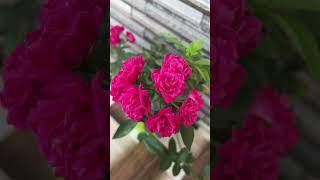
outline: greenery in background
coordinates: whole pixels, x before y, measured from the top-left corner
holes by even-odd
[[[37,19],[39,12],[40,0],[18,0],[13,3],[7,3],[3,2],[0,6],[0,59],[1,65],[4,58],[18,43],[22,42],[25,36],[26,32],[33,30],[37,23]]]
[[[162,34],[153,40],[154,43],[150,49],[144,49],[141,54],[147,65],[142,71],[136,84],[143,82],[144,89],[147,89],[151,98],[152,106],[152,112],[157,112],[164,107],[167,106],[158,93],[154,89],[150,74],[153,68],[160,68],[163,58],[165,54],[174,54],[179,55],[188,61],[188,63],[193,70],[192,75],[187,81],[187,88],[182,96],[178,96],[176,100],[168,105],[173,106],[173,111],[177,112],[178,108],[186,98],[190,90],[196,88],[203,92],[208,91],[208,87],[210,86],[210,64],[208,59],[204,59],[201,52],[203,47],[203,40],[192,42],[186,47],[182,44],[178,38],[168,34]],[[138,133],[138,138],[149,152],[160,156],[162,161],[160,163],[160,170],[165,171],[172,165],[172,173],[175,177],[182,171],[189,175],[191,175],[200,180],[209,175],[208,170],[209,165],[205,165],[203,172],[196,174],[192,171],[192,164],[195,160],[195,158],[191,152],[191,148],[194,137],[194,132],[195,126],[185,128],[181,125],[180,130],[180,134],[185,147],[179,147],[182,148],[178,151],[176,142],[173,137],[170,139],[168,149],[156,138],[160,136],[155,133],[151,133],[145,129],[145,126],[143,122],[138,123],[132,120],[127,120],[120,124],[120,125],[113,137],[115,139],[123,137],[129,134],[134,128]],[[110,50],[111,54],[116,60],[115,62],[110,64],[110,75],[112,79],[119,71],[123,61],[135,55],[141,55],[131,52],[124,39],[119,45],[111,47]]]
[[[305,84],[301,78],[300,74],[306,73],[316,81],[320,81],[320,52],[319,48],[320,34],[320,22],[318,18],[320,17],[320,1],[316,0],[303,1],[301,0],[248,0],[251,12],[261,20],[263,24],[263,32],[261,42],[258,48],[248,56],[243,58],[240,62],[247,71],[247,78],[245,83],[238,95],[236,100],[228,110],[215,109],[211,115],[214,117],[215,124],[212,128],[213,135],[211,139],[211,145],[214,152],[218,149],[219,145],[222,144],[231,138],[232,128],[241,127],[242,122],[252,100],[255,92],[267,85],[271,85],[281,93],[288,93],[290,102],[294,103],[303,97],[305,93]],[[212,168],[218,158],[214,153],[211,156]]]

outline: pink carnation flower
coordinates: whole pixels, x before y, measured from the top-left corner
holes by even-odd
[[[183,94],[186,87],[186,84],[184,80],[184,76],[182,74],[178,74],[170,72],[160,72],[160,71],[156,69],[151,73],[151,77],[154,83],[155,88],[158,93],[162,95],[163,98],[166,103],[170,103],[174,101],[177,96],[181,96]]]
[[[183,103],[181,107],[180,106],[178,110],[179,114],[178,114],[179,116],[181,121],[186,128],[192,125],[196,122],[197,118],[197,114],[201,109],[203,105],[203,101],[200,94],[197,90],[192,90],[189,94],[187,98]]]
[[[135,43],[135,39],[134,35],[130,32],[127,32],[126,35],[126,37],[130,43]]]
[[[172,111],[172,107],[168,107],[160,110],[156,115],[152,116],[148,119],[146,123],[147,129],[151,132],[160,134],[161,137],[169,137],[177,133],[180,125],[180,121],[178,117]]]
[[[182,74],[183,75],[185,80],[191,76],[192,74],[192,70],[187,61],[179,56],[173,54],[167,55],[169,54],[166,54],[162,63],[161,70],[161,72],[169,72],[173,73]]]
[[[115,102],[119,102],[119,99],[123,92],[131,86],[133,86],[129,80],[126,74],[122,71],[121,71],[111,80],[110,89],[110,95],[112,96],[112,100]]]
[[[151,107],[151,103],[149,99],[148,91],[146,90],[142,90],[142,85],[139,85],[138,89],[134,86],[128,87],[122,94],[119,99],[119,101],[121,104],[122,109],[126,114],[128,117],[138,122],[142,120],[144,116],[145,115],[149,116],[149,114]]]
[[[141,56],[134,56],[128,59],[123,62],[121,71],[125,74],[126,74],[128,81],[133,82],[134,82],[138,79],[141,72],[145,63],[145,62]]]

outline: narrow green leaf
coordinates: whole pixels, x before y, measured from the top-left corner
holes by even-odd
[[[297,10],[316,11],[320,11],[320,1],[318,0],[306,0],[308,1],[302,0],[265,0],[265,5],[268,7],[276,9],[282,9]]]
[[[309,71],[315,78],[320,79],[320,57],[319,46],[316,40],[315,36],[303,22],[297,17],[292,16],[288,17],[287,17],[276,15],[271,16],[275,19],[275,21],[282,29],[286,34],[293,45],[294,47],[302,57],[304,60],[309,70]]]
[[[209,69],[207,68],[202,68],[198,66],[199,67],[196,67],[197,70],[206,84],[209,85],[210,85],[210,76]]]
[[[189,175],[191,171],[191,167],[186,165],[182,165],[184,166],[182,167],[184,171],[187,175]]]
[[[161,171],[165,171],[166,170],[170,167],[172,162],[171,159],[167,158],[164,158],[160,163],[160,167],[159,167]]]
[[[195,159],[191,153],[187,156],[186,161],[187,163],[191,163],[194,162]]]
[[[189,152],[187,148],[182,148],[180,152],[179,151],[178,160],[182,162],[186,161],[187,158],[189,154]]]
[[[194,61],[192,62],[196,65],[205,66],[210,66],[210,61],[206,59],[201,59],[203,60]]]
[[[181,169],[181,167],[179,163],[175,163],[172,170],[174,176],[176,176],[180,173]]]
[[[159,154],[163,153],[164,149],[164,148],[163,144],[154,137],[152,135],[145,137],[143,140],[143,142],[146,147],[151,153],[155,154]]]
[[[135,121],[131,120],[127,120],[123,122],[122,122],[115,133],[113,137],[113,139],[115,139],[123,137],[130,133],[132,129],[133,130],[134,129],[137,123]]]
[[[185,51],[185,47],[184,46],[178,38],[174,36],[167,33],[160,33],[160,36],[166,40],[167,42],[172,43],[175,47],[176,48],[179,50],[181,50],[183,52]]]
[[[210,176],[210,165],[206,164],[203,168],[203,170],[202,170],[204,175],[206,176]]]
[[[188,149],[189,151],[191,148],[194,136],[194,131],[193,127],[186,128],[182,127],[180,129],[180,134],[181,132],[182,139],[185,145]]]
[[[171,154],[175,154],[177,150],[176,149],[176,144],[174,138],[171,138],[169,142],[169,151]]]

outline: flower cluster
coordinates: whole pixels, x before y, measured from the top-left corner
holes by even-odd
[[[255,100],[249,112],[247,113],[244,124],[242,128],[234,131],[231,141],[224,144],[219,150],[219,160],[213,172],[213,179],[261,179],[263,180],[278,179],[278,162],[281,157],[288,154],[292,147],[297,143],[298,135],[295,123],[295,117],[293,112],[288,108],[286,96],[280,96],[271,88],[266,88],[258,93]]]
[[[101,87],[105,78],[102,72],[97,73],[90,86],[81,77],[71,72],[75,67],[80,64],[97,37],[105,15],[107,4],[106,0],[49,0],[42,9],[39,28],[28,34],[24,42],[16,47],[14,51],[6,58],[3,73],[4,86],[0,96],[2,105],[8,110],[8,122],[18,128],[31,129],[36,136],[39,148],[49,162],[55,169],[56,175],[64,177],[69,180],[83,180],[87,179],[102,180],[109,163],[107,154],[109,147],[106,118],[107,114],[106,104],[108,95]]]
[[[123,31],[124,31],[124,27],[119,25],[115,25],[110,28],[110,46],[112,47],[121,43],[121,39],[120,36]],[[135,43],[135,38],[133,34],[131,32],[127,31],[126,34],[126,39],[131,43]]]
[[[226,107],[230,106],[237,92],[240,88],[245,78],[245,71],[238,63],[238,59],[248,54],[253,49],[256,47],[260,39],[262,26],[260,22],[255,17],[250,15],[245,5],[245,0],[239,0],[229,1],[221,0],[217,0],[214,7],[215,16],[214,25],[215,37],[212,41],[213,47],[213,62],[211,63],[213,72],[212,73],[212,82],[211,87],[215,93],[212,96],[213,107],[219,106],[220,107]]]
[[[123,62],[121,70],[112,80],[110,93],[114,101],[120,103],[123,110],[127,116],[135,121],[139,122],[144,120],[146,116],[146,125],[149,131],[158,133],[163,137],[169,137],[178,132],[181,122],[186,128],[192,125],[196,122],[197,114],[201,109],[203,105],[203,101],[199,92],[195,90],[191,91],[186,99],[178,109],[178,113],[174,114],[171,105],[161,109],[155,114],[151,112],[151,104],[148,91],[143,89],[144,82],[137,87],[133,84],[139,79],[139,76],[143,69],[145,62],[141,56],[138,57],[134,56]],[[186,88],[186,81],[192,74],[192,70],[188,64],[188,62],[179,56],[172,54],[167,54],[165,56],[160,69],[154,69],[151,74],[151,78],[154,82],[154,86],[157,92],[162,95],[163,100],[168,104],[173,102],[177,96],[181,96],[184,92]]]

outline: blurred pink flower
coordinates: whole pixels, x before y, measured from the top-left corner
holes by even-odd
[[[213,173],[213,179],[238,179],[242,180],[251,179],[273,180],[278,179],[279,173],[278,166],[278,162],[281,157],[287,155],[297,142],[298,140],[298,132],[296,127],[294,114],[288,107],[286,96],[280,96],[272,87],[267,87],[257,93],[255,100],[245,119],[244,124],[239,130],[234,130],[231,141],[224,144],[218,150],[219,159]]]
[[[271,87],[267,87],[257,93],[255,100],[250,109],[245,122],[245,125],[250,126],[256,126],[260,123],[269,127],[268,129],[273,137],[273,144],[271,147],[281,155],[287,155],[290,150],[294,147],[298,140],[298,130],[296,126],[295,118],[295,114],[291,108],[289,107],[286,95],[281,96]],[[254,119],[260,122],[254,122],[253,118]]]
[[[212,178],[222,180],[247,180],[251,179],[268,180],[274,180],[278,179],[279,172],[278,167],[278,163],[279,157],[273,150],[270,146],[273,140],[269,135],[270,132],[266,131],[267,127],[263,126],[259,126],[244,130],[241,130],[233,135],[232,140],[224,144],[219,148],[218,153],[218,161],[213,171]]]
[[[222,28],[227,28],[235,34],[236,37],[237,51],[241,58],[246,55],[255,48],[256,48],[261,38],[262,26],[261,22],[255,17],[251,15],[246,6],[246,0],[217,0],[214,7],[215,17],[214,24]]]
[[[213,44],[213,59],[211,63],[212,75],[211,88],[213,93],[211,97],[213,107],[220,107],[227,108],[232,104],[237,93],[241,87],[246,75],[244,68],[238,64],[238,54],[236,49],[236,45],[234,41],[235,38],[231,32],[225,29],[220,31],[221,36],[216,39]]]
[[[41,91],[36,104],[32,109],[28,118],[31,127],[36,135],[38,144],[40,150],[51,165],[55,168],[55,172],[57,176],[62,176],[69,180],[89,179],[101,180],[108,164],[107,161],[108,146],[106,142],[105,132],[102,131],[101,127],[106,120],[105,113],[97,109],[95,95],[90,93],[90,88],[80,77],[70,74],[61,74],[46,85]]]

